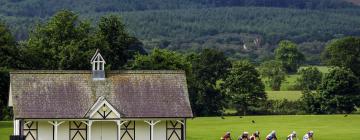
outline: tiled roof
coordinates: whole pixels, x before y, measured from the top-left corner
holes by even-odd
[[[123,118],[174,118],[193,117],[189,101],[185,73],[182,71],[111,71],[106,73],[106,80],[97,80],[93,81],[91,77],[91,71],[16,71],[10,73],[11,91],[14,113],[15,118],[64,118],[68,119],[73,118],[85,118],[86,113],[101,95],[104,97],[121,113]]]

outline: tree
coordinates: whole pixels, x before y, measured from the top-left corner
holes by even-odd
[[[90,42],[92,41],[91,28],[89,23],[83,21],[79,21],[78,16],[70,11],[65,10],[59,12],[52,17],[49,21],[44,24],[39,24],[35,29],[30,35],[26,45],[27,45],[24,49],[25,55],[23,59],[26,63],[28,69],[88,69],[89,64],[83,62],[87,62],[91,56],[95,51],[94,43]]]
[[[100,49],[105,59],[108,63],[107,68],[119,69],[123,67],[126,63],[135,53],[143,51],[141,42],[127,33],[119,17],[113,16],[101,17],[100,21],[97,29],[93,28],[89,22],[80,20],[76,14],[70,11],[64,10],[55,14],[49,21],[44,24],[39,24],[36,28],[30,35],[29,39],[26,44],[23,51],[25,55],[22,60],[27,64],[26,68],[31,69],[88,69],[91,64],[83,62],[88,62],[91,57],[94,53],[96,49]]]
[[[225,99],[224,95],[221,91],[221,88],[217,87],[217,82],[224,79],[228,75],[228,70],[231,66],[230,62],[224,54],[225,53],[212,49],[205,49],[198,54],[189,55],[187,59],[191,62],[192,68],[192,74],[188,76],[189,89],[190,99],[192,104],[193,110],[196,115],[218,115],[222,114],[223,109],[225,105],[224,99]]]
[[[100,21],[98,25],[99,30],[97,32],[97,38],[99,39],[97,43],[99,46],[103,46],[107,50],[104,56],[108,63],[112,69],[119,69],[123,67],[127,62],[127,60],[132,59],[136,53],[144,54],[146,53],[144,49],[142,47],[142,43],[136,38],[129,35],[126,30],[125,26],[122,22],[119,16],[113,15],[108,15],[110,16],[105,16],[100,18]]]
[[[319,92],[323,100],[323,104],[321,104],[323,110],[325,110],[330,113],[350,113],[356,110],[356,107],[360,105],[360,85],[358,77],[354,75],[354,74],[351,70],[342,68],[335,68],[329,72],[324,78],[319,88]]]
[[[224,85],[226,93],[230,97],[238,112],[243,112],[244,115],[246,115],[250,107],[256,107],[260,104],[258,103],[265,101],[267,97],[265,91],[265,87],[261,80],[260,75],[253,65],[250,62],[246,61],[239,61],[234,64],[233,63],[233,67],[230,72],[225,81]]]
[[[16,48],[16,42],[10,31],[3,22],[0,21],[0,67],[7,68],[12,68],[17,67],[17,57],[19,53],[18,52],[18,48]]]
[[[265,78],[265,82],[273,89],[271,90],[280,90],[282,82],[285,80],[286,73],[282,66],[280,62],[272,60],[271,61],[267,61],[261,64],[259,70],[261,74],[262,77]]]
[[[9,90],[9,82],[10,84],[9,77],[9,69],[12,69],[17,67],[18,61],[17,57],[19,54],[18,50],[19,51],[16,47],[16,43],[15,40],[10,31],[3,22],[0,21],[0,120],[5,119],[9,119],[10,113],[9,115],[9,110],[7,106]]]
[[[323,56],[323,59],[327,65],[341,67],[348,68],[353,71],[355,75],[360,76],[360,37],[346,37],[341,39],[335,40],[333,42],[326,46]]]
[[[319,84],[320,86],[322,78],[322,73],[319,71],[317,67],[310,66],[312,67],[309,67],[302,69],[298,72],[300,76],[301,77],[297,78],[297,85],[300,89],[305,90],[316,90]]]
[[[297,70],[300,66],[301,64],[304,60],[304,55],[298,51],[297,46],[296,44],[290,41],[284,40],[286,41],[282,41],[279,43],[279,47],[275,50],[275,59],[279,61],[284,69],[288,72],[290,73],[297,72]]]
[[[164,49],[160,49],[156,48],[152,50],[150,54],[146,55],[139,54],[135,55],[134,61],[130,65],[131,69],[152,70],[182,70],[186,71],[187,74],[190,74],[191,66],[191,64],[186,60],[185,56],[182,55],[178,53]]]

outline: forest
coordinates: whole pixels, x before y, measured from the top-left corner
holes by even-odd
[[[300,45],[299,50],[307,56],[306,64],[321,64],[319,54],[327,43],[333,39],[351,35],[360,35],[360,30],[357,26],[360,22],[360,7],[341,0],[224,0],[220,1],[216,0],[154,0],[144,1],[134,0],[130,1],[124,0],[104,0],[100,1],[94,0],[79,0],[75,1],[71,0],[55,1],[33,0],[5,0],[0,2],[0,20],[6,23],[10,27],[12,32],[17,40],[24,40],[28,39],[29,35],[37,25],[46,22],[57,10],[66,9],[73,11],[78,14],[80,18],[85,19],[92,24],[96,24],[99,20],[101,16],[108,14],[120,15],[127,27],[128,32],[138,38],[144,45],[145,50],[148,51],[156,47],[169,49],[184,53],[198,52],[205,48],[215,48],[222,51],[233,60],[241,59],[245,58],[257,63],[259,63],[274,56],[273,52],[280,40],[291,40]]]

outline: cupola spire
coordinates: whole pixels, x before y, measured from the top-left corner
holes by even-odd
[[[92,66],[92,76],[93,80],[105,80],[105,66],[106,62],[105,61],[100,53],[99,49],[97,49],[95,53],[90,62],[91,62]]]

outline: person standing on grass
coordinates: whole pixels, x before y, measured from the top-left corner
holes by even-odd
[[[266,140],[277,140],[276,133],[274,129],[271,133],[266,136]]]
[[[260,133],[261,132],[257,131],[251,135],[250,140],[258,140],[256,139],[260,140]]]
[[[227,132],[224,136],[219,139],[223,140],[231,140],[230,132]]]
[[[287,136],[287,140],[298,140],[297,135],[296,137],[296,132],[294,131],[289,135]]]
[[[249,133],[247,132],[243,132],[243,133],[239,138],[238,140],[249,140]]]
[[[303,140],[313,140],[313,136],[314,132],[312,131],[310,131],[304,135]]]

